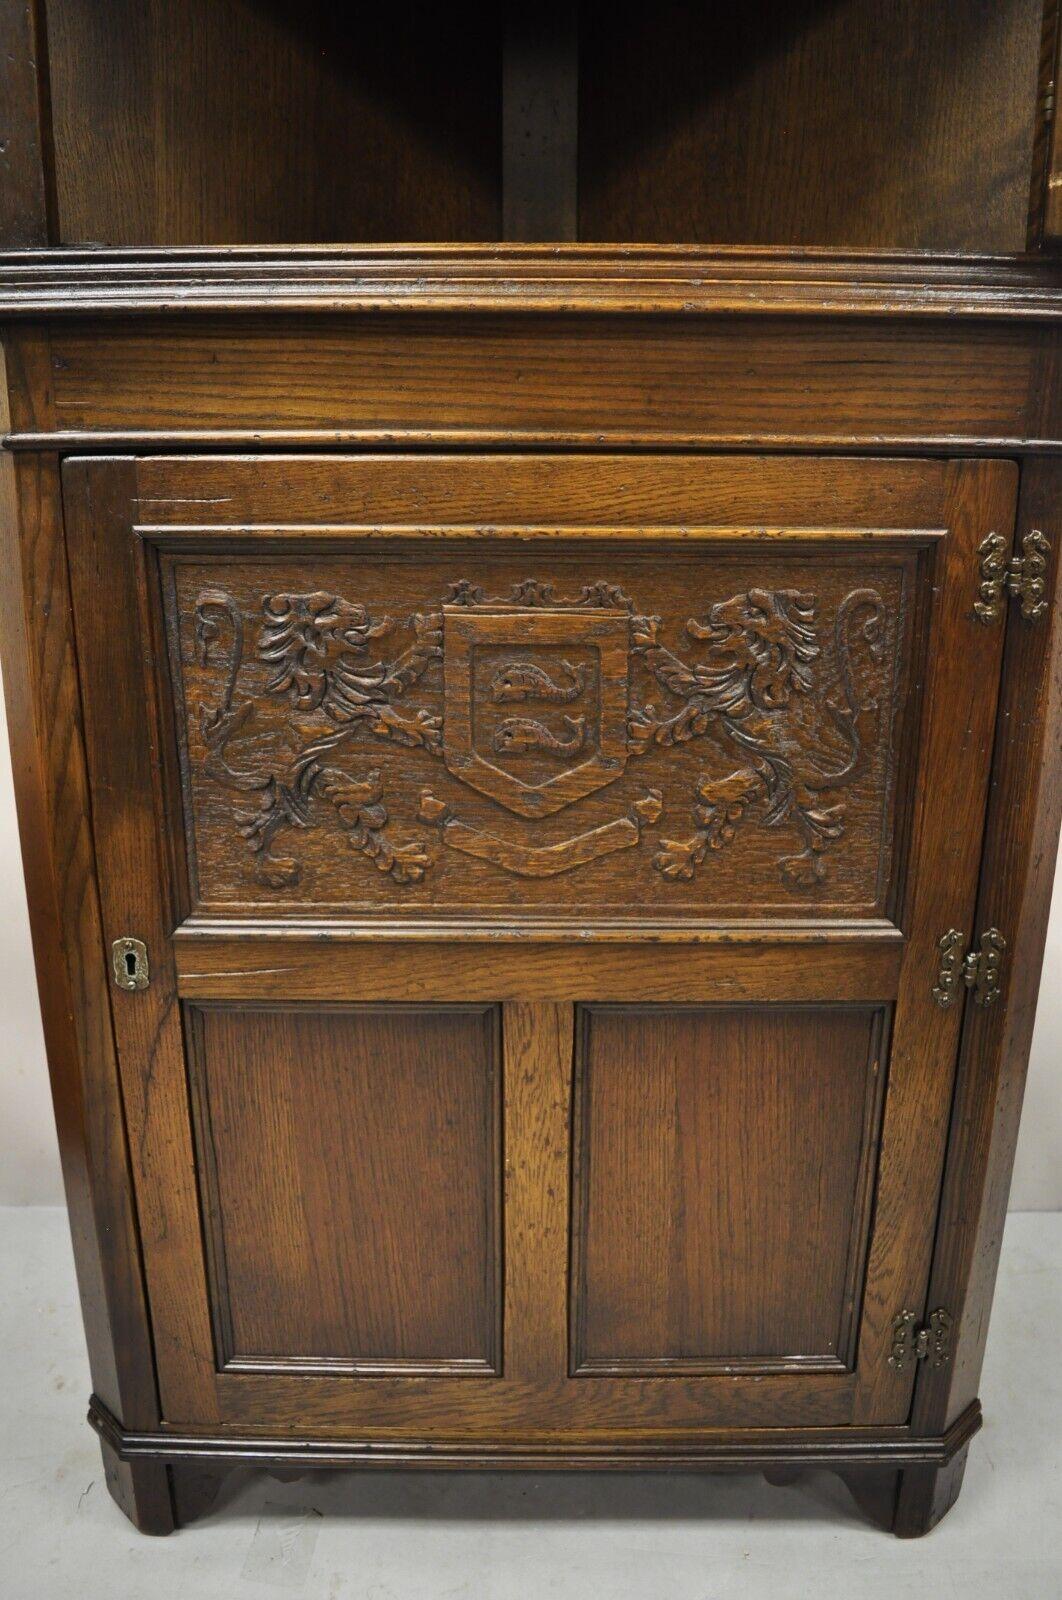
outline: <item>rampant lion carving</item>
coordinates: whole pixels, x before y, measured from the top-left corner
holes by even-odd
[[[331,807],[346,831],[349,844],[400,885],[421,880],[429,862],[428,850],[419,838],[395,846],[385,831],[388,820],[379,772],[373,769],[356,779],[328,764],[326,758],[359,732],[437,751],[441,743],[440,720],[420,710],[408,717],[391,703],[415,683],[441,653],[441,615],[412,617],[413,643],[392,662],[365,662],[371,643],[392,632],[391,618],[372,619],[364,607],[325,592],[264,596],[257,656],[274,670],[266,693],[287,698],[299,713],[322,711],[336,730],[314,740],[300,753],[287,777],[242,772],[231,767],[226,752],[229,741],[243,728],[254,708],[254,700],[233,703],[244,650],[244,618],[233,598],[223,591],[205,590],[199,595],[194,618],[195,641],[204,666],[226,623],[231,635],[228,671],[219,707],[201,705],[200,723],[206,749],[205,770],[216,781],[236,790],[261,792],[259,810],[236,813],[237,827],[256,860],[256,876],[271,888],[297,883],[301,871],[295,859],[276,857],[271,848],[277,834],[290,827],[312,828],[321,802]]]
[[[530,579],[514,586],[507,598],[487,602],[481,588],[465,579],[451,585],[443,605],[521,610],[603,608],[625,615],[631,659],[641,659],[650,678],[677,704],[670,712],[651,703],[627,708],[625,757],[631,760],[655,750],[706,738],[739,756],[742,764],[724,778],[701,773],[692,810],[697,829],[688,839],[661,839],[652,863],[667,880],[690,879],[709,854],[729,844],[743,820],[774,828],[788,821],[799,832],[804,849],[778,862],[783,879],[793,885],[817,886],[827,875],[822,855],[845,833],[845,789],[865,770],[868,746],[866,721],[878,708],[874,696],[859,687],[867,660],[879,661],[884,651],[884,601],[875,589],[856,588],[840,602],[833,621],[832,669],[824,660],[813,595],[793,589],[752,588],[719,602],[685,628],[700,657],[687,662],[660,642],[661,618],[640,615],[628,595],[604,581],[585,586],[574,599],[557,598],[551,585]],[[396,704],[443,656],[443,611],[416,614],[400,624],[326,591],[265,595],[261,603],[255,655],[271,672],[264,691],[318,724],[285,773],[246,770],[229,760],[228,744],[244,732],[257,702],[236,699],[248,620],[227,592],[208,588],[199,593],[194,616],[195,641],[201,664],[209,664],[212,647],[227,634],[228,656],[218,704],[199,706],[206,774],[227,788],[260,795],[258,808],[236,814],[236,825],[255,858],[259,880],[275,888],[298,881],[298,862],[272,855],[273,840],[283,829],[315,827],[329,811],[345,829],[350,845],[398,883],[418,882],[431,860],[421,838],[393,844],[378,771],[350,775],[331,761],[343,744],[364,737],[394,741],[438,759],[447,755],[442,717]],[[495,675],[493,700],[572,703],[585,689],[585,670],[563,664],[567,682],[560,686],[524,652]],[[564,733],[530,717],[510,717],[495,729],[493,751],[549,750],[574,756],[581,749],[586,728],[582,717],[564,719]],[[392,660],[373,659],[374,646],[402,626],[411,640]]]
[[[687,840],[663,840],[653,863],[665,877],[689,879],[708,853],[730,843],[740,822],[759,804],[761,825],[774,827],[791,818],[804,840],[804,850],[779,862],[783,876],[792,883],[815,884],[826,876],[821,854],[844,832],[844,800],[823,798],[857,778],[867,757],[861,719],[878,708],[874,697],[860,698],[853,675],[852,634],[859,620],[865,645],[875,661],[882,655],[883,601],[874,589],[855,589],[839,604],[834,623],[835,653],[841,680],[838,692],[814,700],[825,707],[830,727],[815,727],[795,709],[801,700],[812,701],[816,665],[823,654],[817,636],[815,597],[798,591],[753,589],[712,606],[704,621],[689,619],[687,634],[708,646],[703,660],[690,666],[657,641],[658,619],[639,619],[634,643],[659,686],[684,702],[671,716],[660,716],[652,704],[632,715],[629,728],[633,752],[710,735],[736,747],[747,763],[722,779],[700,778],[694,814],[699,830]]]

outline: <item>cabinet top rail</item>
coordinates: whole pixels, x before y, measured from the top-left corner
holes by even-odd
[[[362,246],[244,247],[34,250],[0,253],[0,317],[239,311],[355,312],[362,311],[727,314],[971,317],[1046,321],[1062,318],[1062,262],[1026,256],[643,246]]]

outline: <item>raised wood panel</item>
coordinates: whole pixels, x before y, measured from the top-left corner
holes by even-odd
[[[865,1008],[582,1008],[574,1144],[572,1367],[576,1374],[813,1371],[844,1371],[853,1367],[886,1063],[885,1013]]]
[[[150,439],[191,437],[324,441],[365,438],[384,443],[413,433],[447,440],[556,438],[594,445],[631,440],[661,443],[745,440],[851,442],[873,449],[892,439],[944,441],[1059,437],[1057,397],[1038,388],[1041,354],[1049,337],[1038,326],[984,323],[955,325],[863,319],[856,323],[805,319],[619,318],[387,317],[337,319],[322,315],[312,323],[279,316],[267,322],[249,316],[235,326],[205,319],[182,325],[147,320],[126,327],[56,323],[51,334],[56,427],[65,432]]]
[[[219,1367],[229,1371],[493,1373],[500,1365],[500,1041],[498,1012],[491,1008],[311,1009],[204,1007],[187,1012],[197,1159],[211,1270],[211,1291]]]
[[[1024,249],[1040,38],[1041,0],[749,0],[737,7],[695,6],[672,0],[652,6],[587,0],[581,11],[580,149],[580,237],[589,240],[797,244],[1015,251]]]
[[[767,537],[734,529],[672,548],[664,537],[644,541],[645,551],[604,544],[592,560],[574,542],[506,549],[500,529],[490,549],[442,551],[426,541],[341,554],[266,554],[251,535],[236,554],[163,553],[160,572],[182,757],[192,911],[215,914],[564,914],[577,880],[580,918],[647,914],[675,918],[883,918],[896,913],[897,805],[910,779],[926,598],[937,534],[827,530],[810,537],[791,527]]]

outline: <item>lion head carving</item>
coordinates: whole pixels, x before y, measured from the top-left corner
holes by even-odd
[[[815,630],[815,597],[796,590],[767,590],[755,588],[713,605],[703,623],[691,618],[686,627],[693,638],[708,641],[712,665],[746,679],[752,703],[765,711],[785,707],[793,693],[807,693],[812,687],[811,665],[821,654]]]
[[[268,693],[289,696],[299,711],[314,711],[326,698],[336,658],[342,663],[344,655],[364,656],[371,641],[391,631],[391,618],[373,619],[363,605],[354,604],[324,591],[305,594],[276,594],[262,597],[263,623],[258,640],[258,656],[272,667],[274,675],[268,686]]]

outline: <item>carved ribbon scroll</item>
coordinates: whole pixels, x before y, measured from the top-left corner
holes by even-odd
[[[434,857],[421,835],[394,838],[378,768],[348,769],[346,751],[368,740],[385,740],[445,764],[452,775],[505,809],[533,821],[618,781],[627,764],[678,746],[706,741],[740,763],[725,777],[703,772],[694,785],[691,835],[658,839],[651,861],[666,881],[688,880],[746,824],[794,829],[802,848],[778,860],[782,883],[813,889],[827,878],[826,856],[845,833],[846,791],[866,770],[879,700],[868,686],[885,651],[885,604],[876,589],[856,587],[841,600],[833,617],[831,671],[825,675],[816,596],[799,590],[752,588],[720,601],[686,623],[687,657],[664,645],[661,618],[641,613],[617,586],[595,582],[568,599],[540,580],[526,580],[498,599],[462,579],[437,606],[397,623],[329,591],[266,594],[257,617],[246,617],[230,593],[210,587],[199,592],[192,623],[199,664],[223,666],[214,697],[199,706],[203,772],[211,782],[259,800],[234,815],[261,882],[276,889],[298,882],[300,863],[273,850],[279,835],[337,820],[351,848],[400,885],[420,882]],[[434,824],[443,846],[518,876],[545,877],[637,845],[664,809],[656,788],[598,827],[547,843],[525,843],[475,826],[425,790],[417,820]],[[286,699],[296,717],[318,724],[285,769],[263,769],[252,740],[256,709],[267,699]],[[254,661],[268,673],[265,689],[241,699],[248,630],[256,627]],[[407,701],[425,679],[447,685],[443,716]],[[555,762],[552,776],[534,781],[520,775],[519,762],[531,756]],[[489,648],[502,654],[482,687],[474,675],[475,650]],[[480,702],[492,718],[482,750],[476,743]],[[660,698],[635,696],[635,668]],[[400,632],[396,654],[376,656],[380,644]]]

